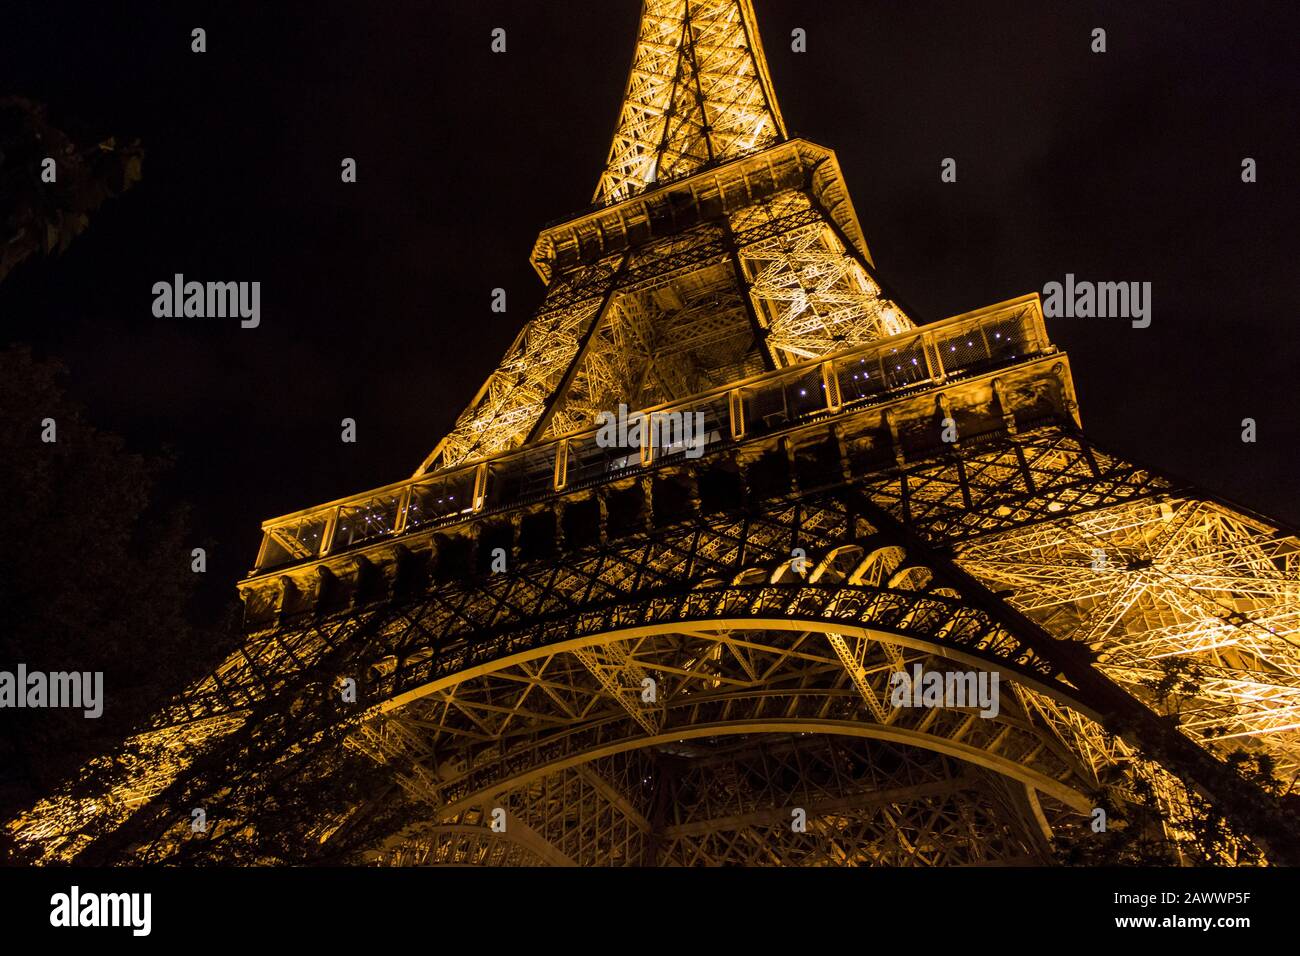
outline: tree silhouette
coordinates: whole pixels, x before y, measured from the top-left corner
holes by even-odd
[[[141,178],[143,151],[138,142],[119,144],[115,137],[88,144],[77,142],[47,120],[45,107],[23,97],[0,97],[0,282],[20,263],[33,255],[61,253],[89,225],[89,217],[104,201],[128,189]],[[42,178],[46,159],[54,160],[54,182]]]
[[[160,510],[150,502],[167,460],[129,452],[121,439],[88,423],[60,386],[56,364],[36,361],[25,348],[0,349],[0,489],[0,524],[6,544],[0,551],[0,605],[5,611],[6,626],[0,630],[0,668],[12,671],[21,662],[30,670],[104,672],[103,716],[91,720],[75,709],[18,709],[6,711],[0,747],[0,818],[54,788],[89,755],[117,742],[165,692],[177,690],[191,675],[195,636],[184,614],[194,586],[189,535],[183,509]],[[55,442],[42,441],[45,421],[53,421]]]
[[[162,698],[183,686],[209,660],[185,614],[196,581],[190,566],[191,542],[184,508],[157,505],[158,481],[169,466],[167,458],[129,452],[121,438],[93,426],[63,388],[58,363],[38,360],[25,347],[0,348],[0,529],[0,608],[4,608],[4,627],[0,629],[0,669],[12,671],[21,663],[30,671],[103,672],[103,716],[88,720],[80,709],[7,709],[0,738],[0,819],[7,819],[71,778],[85,759],[114,747]],[[120,147],[114,138],[83,145],[48,122],[45,107],[20,97],[0,97],[0,282],[27,257],[61,252],[88,226],[90,213],[140,179],[143,151],[136,142]],[[55,161],[54,182],[42,179],[42,163],[48,157]]]

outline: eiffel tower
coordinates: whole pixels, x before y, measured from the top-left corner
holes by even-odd
[[[147,728],[9,826],[47,861],[564,865],[881,865],[1054,864],[1066,840],[1091,838],[1095,809],[1155,800],[1166,839],[1182,833],[1194,805],[1213,807],[1238,841],[1277,863],[1300,863],[1297,831],[1277,801],[1225,759],[1236,750],[1267,758],[1283,780],[1300,771],[1300,545],[1295,532],[1094,444],[1082,433],[1068,357],[1051,343],[1037,293],[921,325],[877,274],[834,152],[786,133],[748,0],[645,0],[630,78],[591,208],[540,232],[531,259],[546,288],[542,302],[452,429],[409,479],[268,521],[254,569],[239,584],[246,626],[241,650],[159,712]],[[898,706],[895,674],[923,671],[997,676],[998,706]],[[622,405],[632,426],[613,441],[604,426]]]

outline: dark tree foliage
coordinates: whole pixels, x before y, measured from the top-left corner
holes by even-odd
[[[1059,834],[1054,846],[1061,864],[1080,866],[1196,866],[1261,865],[1266,862],[1262,849],[1236,831],[1214,803],[1194,791],[1187,792],[1187,816],[1176,821],[1168,821],[1166,811],[1151,783],[1140,776],[1129,781],[1123,799],[1101,798],[1098,806],[1106,811],[1107,826],[1103,832],[1091,832],[1087,825]],[[1293,821],[1300,821],[1300,799],[1292,792],[1294,783],[1276,779],[1273,759],[1265,753],[1236,750],[1224,757],[1227,765],[1278,803]]]
[[[1192,793],[1190,797],[1190,817],[1185,823],[1191,836],[1179,843],[1189,862],[1195,865],[1222,865],[1226,860],[1241,865],[1260,865],[1266,861],[1259,847],[1238,835],[1215,805],[1198,794]],[[1274,776],[1275,763],[1267,753],[1237,750],[1225,757],[1228,765],[1271,797],[1277,800],[1294,824],[1297,820],[1297,809],[1288,785]]]
[[[20,662],[31,671],[103,671],[104,710],[99,719],[87,719],[79,709],[6,709],[0,717],[0,820],[59,787],[87,757],[113,748],[163,697],[183,687],[206,657],[185,615],[196,577],[191,568],[192,541],[182,511],[150,508],[151,495],[168,462],[127,451],[122,440],[89,424],[61,387],[57,365],[35,361],[25,349],[0,349],[0,610],[0,669],[13,671]],[[56,442],[42,442],[42,420],[54,419]]]
[[[183,509],[161,509],[151,505],[168,460],[129,452],[120,438],[93,426],[63,390],[58,364],[38,361],[24,348],[0,349],[0,670],[103,672],[103,715],[93,720],[72,709],[6,709],[0,718],[0,821],[9,818],[74,778],[85,759],[109,751],[142,722],[150,710],[200,671],[211,655],[184,615],[196,580],[190,564],[191,541]],[[25,258],[63,252],[88,225],[90,214],[140,179],[143,152],[138,143],[70,135],[49,122],[44,106],[20,97],[0,97],[0,282]],[[42,441],[43,421],[52,419],[56,441]],[[42,178],[44,160],[55,160],[54,182]],[[12,849],[0,829],[0,860]]]
[[[231,790],[236,803],[215,803],[205,835],[173,830],[174,849],[167,862],[174,865],[355,865],[367,862],[363,853],[393,834],[427,817],[433,809],[413,802],[393,780],[392,770],[344,744],[346,733],[355,727],[339,725],[311,737],[305,746],[293,748],[276,767],[257,773],[235,767]]]
[[[1164,832],[1164,813],[1151,784],[1143,778],[1135,778],[1130,783],[1131,789],[1121,796],[1119,791],[1112,790],[1098,799],[1098,808],[1105,812],[1105,830],[1093,831],[1091,820],[1071,830],[1060,830],[1053,842],[1057,858],[1062,864],[1072,866],[1179,866],[1177,845]]]
[[[391,835],[428,816],[430,807],[408,798],[393,778],[392,767],[378,763],[348,743],[370,698],[361,686],[358,698],[345,702],[337,675],[343,659],[353,659],[356,648],[340,648],[337,654],[308,669],[274,695],[253,706],[244,724],[227,735],[213,737],[184,751],[186,770],[122,825],[97,817],[79,833],[90,840],[73,860],[80,865],[110,865],[128,857],[137,862],[176,865],[331,865],[366,862],[366,851]],[[93,773],[84,776],[72,792],[93,795],[110,791],[127,776],[116,760],[97,762]],[[203,810],[203,826],[194,826],[193,809]],[[130,748],[122,748],[116,757],[130,759]]]
[[[48,122],[44,107],[22,97],[0,97],[0,282],[23,260],[37,254],[62,252],[89,225],[89,217],[106,199],[119,195],[140,179],[143,151],[137,141],[121,145],[113,137],[89,144],[78,142]],[[42,163],[48,158],[55,160],[55,182],[42,181]]]

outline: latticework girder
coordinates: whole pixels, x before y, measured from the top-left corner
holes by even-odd
[[[1300,559],[1296,539],[1213,502],[1171,496],[1157,501],[1140,501],[1073,518],[978,539],[959,550],[959,561],[1054,633],[1086,643],[1098,652],[1101,669],[1136,693],[1178,713],[1183,728],[1196,739],[1262,748],[1276,757],[1280,774],[1289,779],[1300,767]],[[1169,700],[1158,699],[1157,689],[1173,664],[1178,692]]]
[[[692,521],[680,527],[467,582],[445,581],[400,604],[387,600],[336,616],[270,628],[172,712],[200,717],[183,727],[220,729],[211,741],[252,731],[240,718],[270,709],[296,678],[327,662],[337,674],[365,674],[371,717],[353,725],[351,744],[392,770],[395,782],[437,822],[491,803],[541,834],[561,825],[560,794],[578,786],[588,803],[622,793],[620,861],[645,861],[641,840],[672,841],[663,821],[648,834],[636,820],[654,820],[654,806],[623,789],[565,777],[599,761],[707,740],[795,734],[880,741],[981,767],[1078,813],[1137,759],[1131,749],[1103,730],[1054,665],[941,583],[943,577],[832,494],[772,505],[756,513]],[[1216,594],[1227,584],[1251,597],[1258,616],[1276,630],[1295,583],[1294,541],[1216,504],[1175,497],[1156,479],[1058,432],[966,453],[965,477],[942,480],[924,463],[884,484],[861,482],[889,508],[917,502],[912,483],[931,491],[928,515],[944,515],[934,488],[977,501],[978,482],[996,475],[1006,501],[1005,458],[1042,500],[990,508],[985,532],[960,544],[957,560],[998,587],[1016,586],[1013,602],[1049,629],[1091,620],[1088,609],[1108,596],[1094,581],[1077,601],[1056,566],[1077,568],[1099,537],[1118,555],[1155,540],[1162,556],[1183,547],[1192,570],[1173,564],[1162,573],[1202,573],[1206,557],[1232,555],[1235,563],[1208,576]],[[1263,692],[1239,700],[1245,686],[1288,689],[1294,665],[1285,637],[1267,632],[1230,659],[1216,641],[1200,687],[1174,693],[1194,738],[1213,745],[1201,718],[1209,711],[1286,758],[1295,735],[1281,725],[1285,703],[1266,703]],[[890,675],[919,663],[928,670],[972,665],[999,673],[1007,689],[995,718],[952,708],[900,708],[888,705]],[[109,812],[128,815],[150,794],[174,801],[178,783],[187,803],[215,798],[211,790],[186,792],[183,757],[155,758],[128,798],[119,789],[115,812],[101,804],[49,803],[33,819],[30,837],[54,845],[55,825]],[[1152,640],[1174,640],[1191,626],[1163,619],[1153,634],[1124,617],[1098,638],[1102,670],[1162,708],[1143,683],[1159,657],[1143,657]],[[751,845],[759,816],[737,836],[681,840],[686,859],[711,860]],[[1204,606],[1204,579],[1187,583],[1195,598],[1170,603],[1179,615]],[[1141,475],[1150,493],[1116,494],[1114,475]],[[811,574],[789,574],[789,556],[797,546],[810,556]],[[582,852],[615,844],[593,821]],[[1036,586],[1026,552],[1054,554]],[[155,750],[176,735],[165,717],[148,741]],[[545,792],[552,811],[529,810],[520,794]],[[954,526],[940,519],[914,524],[932,537]],[[797,841],[777,858],[812,860]],[[1052,521],[1023,525],[1026,513],[1060,515]],[[1132,582],[1120,573],[1111,590],[1124,594]],[[648,676],[656,687],[653,704],[641,695]],[[867,863],[873,850],[840,857]],[[224,775],[220,791],[239,801]],[[480,849],[483,861],[506,857]]]
[[[912,323],[897,305],[889,301],[858,258],[851,254],[825,219],[806,226],[782,231],[769,239],[740,247],[740,258],[749,281],[750,292],[768,320],[768,346],[781,352],[788,363],[825,355],[855,344],[886,338],[912,328]],[[742,234],[762,223],[782,220],[812,209],[811,201],[802,193],[791,191],[736,214],[732,219],[733,229]]]
[[[625,199],[654,184],[680,178],[704,166],[750,153],[784,139],[785,131],[759,44],[751,0],[645,0],[636,50],[607,165],[596,191],[596,201],[611,202]]]
[[[578,268],[552,283],[542,304],[455,427],[421,466],[446,468],[521,445],[530,437],[558,437],[595,424],[601,413],[652,406],[746,379],[774,364],[784,366],[896,335],[914,327],[899,305],[889,300],[870,273],[861,254],[841,240],[831,220],[804,191],[786,190],[735,212],[726,224],[707,223]]]

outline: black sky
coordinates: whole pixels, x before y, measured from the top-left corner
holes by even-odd
[[[17,3],[0,12],[0,90],[47,102],[54,123],[141,138],[147,150],[142,184],[104,207],[63,258],[25,265],[0,287],[0,341],[25,343],[69,366],[68,386],[95,424],[124,434],[136,450],[174,449],[180,461],[166,494],[195,504],[196,535],[213,541],[207,599],[228,595],[255,555],[260,520],[409,476],[444,433],[542,297],[527,257],[540,226],[590,203],[627,76],[639,9],[635,0],[267,3],[229,0],[213,4]],[[1299,18],[1292,3],[809,2],[757,0],[759,23],[789,130],[836,149],[878,269],[927,322],[1022,294],[1064,277],[1153,283],[1153,323],[1142,331],[1119,319],[1055,319],[1048,332],[1071,356],[1085,427],[1098,443],[1186,477],[1255,509],[1298,524],[1296,378],[1300,357],[1296,168]],[[236,321],[154,319],[151,286],[179,272],[196,279],[262,282],[262,327],[243,331]],[[342,157],[358,159],[359,183],[340,183]],[[508,289],[509,313],[489,311],[492,288]],[[357,419],[358,443],[339,442],[341,418]],[[958,159],[958,183],[940,183],[942,158]],[[190,30],[207,29],[208,53],[190,53]],[[490,53],[489,32],[507,29],[508,53]],[[1089,51],[1092,28],[1107,29],[1108,53]],[[1242,184],[1241,159],[1257,159],[1259,182]],[[808,53],[790,52],[792,28],[808,31]],[[1242,418],[1258,420],[1258,443],[1240,441]]]

